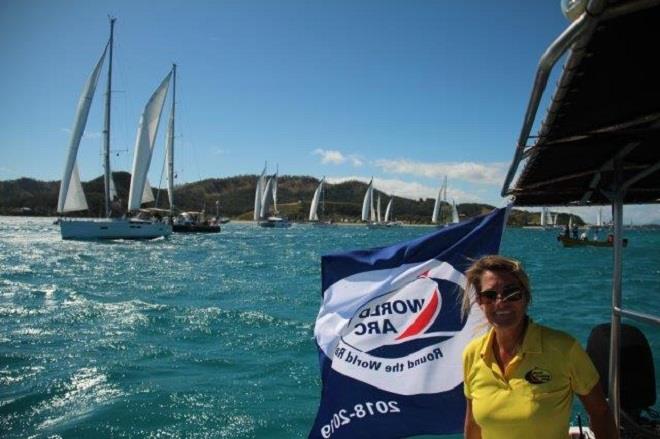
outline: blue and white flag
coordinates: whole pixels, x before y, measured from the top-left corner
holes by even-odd
[[[498,253],[508,208],[500,208],[486,215],[444,228],[425,237],[383,248],[322,256],[322,280],[323,300],[315,327],[315,336],[320,358],[322,389],[320,407],[309,438],[355,438],[364,437],[395,438],[425,434],[446,434],[462,432],[466,405],[463,393],[462,351],[468,342],[483,331],[483,314],[472,311],[465,320],[461,318],[460,294],[465,282],[464,272],[474,260],[484,255]]]

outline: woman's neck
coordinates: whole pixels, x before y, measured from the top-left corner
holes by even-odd
[[[499,352],[515,355],[519,350],[522,345],[527,325],[527,318],[525,318],[519,325],[513,328],[495,329],[495,346]]]

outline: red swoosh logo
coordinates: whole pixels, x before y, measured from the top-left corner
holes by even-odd
[[[422,311],[412,324],[408,326],[400,336],[395,339],[399,340],[416,335],[423,331],[428,325],[435,314],[438,307],[439,299],[438,300],[439,292],[436,286],[431,299],[427,306]]]

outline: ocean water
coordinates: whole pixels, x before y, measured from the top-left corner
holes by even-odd
[[[11,438],[38,437],[291,438],[306,437],[313,422],[320,395],[320,380],[312,327],[320,304],[320,257],[323,253],[380,246],[418,237],[433,230],[424,227],[375,230],[351,226],[323,229],[295,224],[291,229],[262,229],[249,224],[227,224],[218,235],[178,235],[147,242],[88,242],[62,241],[52,218],[0,217],[0,436]],[[523,260],[532,280],[533,298],[530,313],[536,321],[571,332],[585,345],[592,326],[609,320],[612,256],[611,249],[584,248],[562,249],[555,239],[555,232],[508,228],[503,238],[502,253]],[[624,307],[648,313],[660,314],[660,232],[626,231],[630,243],[624,252]],[[649,338],[659,379],[660,329],[644,324],[637,324]]]

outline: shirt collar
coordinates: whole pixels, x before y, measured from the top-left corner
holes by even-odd
[[[532,319],[528,317],[528,322],[520,353],[542,353],[542,340],[540,327],[534,323]],[[485,360],[490,359],[493,355],[491,347],[493,343],[494,333],[495,335],[494,329],[491,327],[486,337],[485,343],[481,346],[480,357]]]

